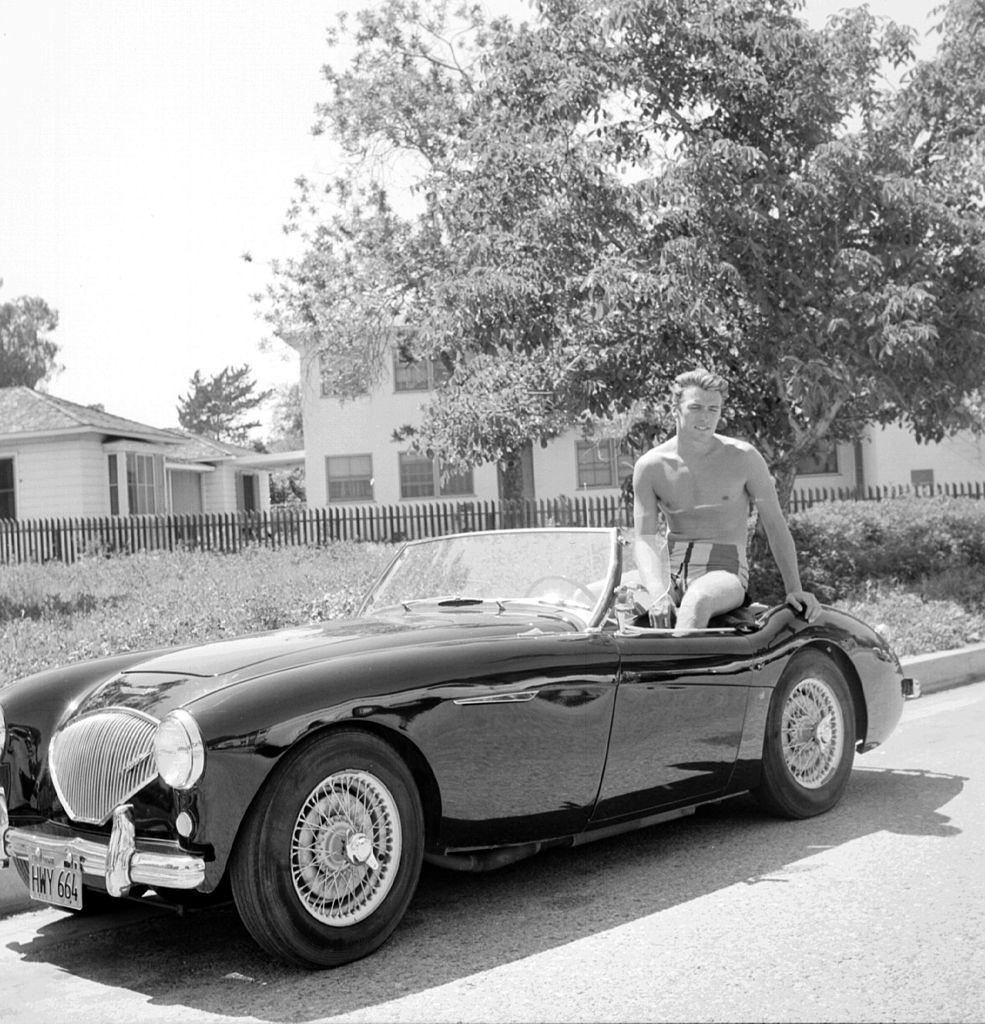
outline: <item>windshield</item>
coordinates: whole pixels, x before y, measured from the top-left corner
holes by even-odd
[[[450,602],[449,607],[464,606],[471,601],[533,601],[593,613],[605,596],[617,554],[616,530],[612,529],[536,529],[455,535],[408,543],[367,596],[360,613],[372,614],[386,608],[418,602]]]

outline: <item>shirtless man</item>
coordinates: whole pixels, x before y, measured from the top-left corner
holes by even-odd
[[[715,433],[728,387],[723,377],[698,368],[677,376],[673,390],[677,434],[640,457],[634,468],[635,555],[641,578],[652,598],[648,616],[652,627],[675,627],[680,631],[705,628],[712,616],[742,606],[748,582],[747,529],[750,501],[755,505],[784,583],[787,602],[810,622],[820,613],[818,598],[802,589],[794,543],[784,518],[766,462],[751,444]],[[658,512],[666,521],[666,535],[658,537]]]

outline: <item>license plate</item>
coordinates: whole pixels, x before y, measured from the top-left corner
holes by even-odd
[[[32,899],[61,907],[78,910],[82,909],[82,873],[77,860],[32,853],[29,857],[29,894]]]

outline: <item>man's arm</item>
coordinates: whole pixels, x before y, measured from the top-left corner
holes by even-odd
[[[800,577],[797,554],[792,535],[782,512],[774,484],[765,461],[758,451],[750,449],[750,471],[746,486],[763,524],[773,557],[780,571],[786,593],[786,601],[810,623],[820,614],[820,604],[815,596],[803,589]]]
[[[660,518],[657,495],[653,485],[654,465],[641,458],[634,467],[634,553],[641,580],[650,595],[649,617],[651,626],[668,628],[672,626],[676,607],[670,595],[670,568],[666,537],[662,531],[658,532]]]

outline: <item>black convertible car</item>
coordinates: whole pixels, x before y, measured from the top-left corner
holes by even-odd
[[[135,895],[181,903],[230,893],[247,929],[269,953],[313,968],[337,965],[374,951],[396,927],[412,898],[423,860],[470,872],[498,867],[550,847],[576,845],[691,812],[696,805],[751,790],[772,813],[797,818],[823,813],[842,797],[855,756],[884,742],[899,720],[904,698],[917,692],[881,633],[830,607],[810,626],[784,607],[753,606],[688,634],[641,627],[633,550],[616,529],[550,529],[466,534],[407,543],[371,590],[357,618],[186,648],[127,654],[43,672],[0,688],[0,862],[13,865],[35,899],[82,913]]]

